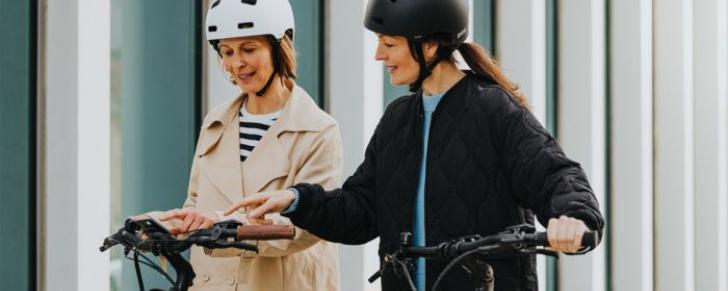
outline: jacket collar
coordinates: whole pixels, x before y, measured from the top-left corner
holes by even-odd
[[[435,121],[441,122],[441,116],[445,111],[447,115],[452,115],[464,110],[463,112],[469,110],[470,104],[466,103],[469,98],[471,102],[477,98],[470,98],[471,92],[470,87],[476,82],[477,78],[471,71],[463,71],[467,74],[445,93],[433,114],[431,123],[430,134],[432,137],[432,129],[435,125]],[[404,128],[404,142],[399,146],[403,148],[422,142],[423,118],[424,112],[422,98],[422,89],[410,96],[412,99],[409,104],[410,116],[410,124]]]
[[[202,128],[204,134],[196,154],[199,158],[199,165],[220,191],[232,202],[238,201],[244,196],[258,192],[273,179],[287,175],[291,165],[286,148],[279,142],[279,137],[283,132],[316,131],[323,130],[328,124],[328,120],[321,118],[315,118],[320,110],[309,95],[301,88],[294,84],[291,94],[278,120],[268,131],[260,141],[253,153],[246,159],[241,169],[239,157],[239,132],[238,113],[246,95],[243,94],[219,106],[208,114]]]
[[[309,118],[311,113],[320,109],[313,101],[310,95],[297,85],[293,83],[291,94],[278,120],[270,130],[277,129],[279,134],[286,131],[317,131],[328,125],[326,121],[319,118]],[[230,124],[232,120],[237,118],[241,106],[248,94],[241,94],[236,98],[229,100],[209,113],[207,118],[203,125],[203,129],[208,129],[217,123],[224,125]]]

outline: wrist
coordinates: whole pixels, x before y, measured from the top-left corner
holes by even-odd
[[[296,189],[292,187],[288,189],[287,190],[288,202],[289,202],[287,207],[280,213],[282,214],[288,214],[293,212],[297,209],[300,197],[300,192]]]

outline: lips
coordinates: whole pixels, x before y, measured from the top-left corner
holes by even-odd
[[[252,72],[248,73],[243,73],[237,74],[238,79],[242,81],[249,81],[255,74],[255,72]]]
[[[397,67],[398,66],[386,66],[388,72],[391,74],[395,71],[396,71]]]

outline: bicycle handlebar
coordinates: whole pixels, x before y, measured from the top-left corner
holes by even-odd
[[[247,226],[238,226],[237,229],[236,240],[270,240],[293,239],[295,236],[295,227],[288,225],[251,225]]]
[[[556,252],[543,248],[549,246],[547,232],[535,232],[535,226],[524,224],[506,228],[503,232],[484,237],[477,235],[462,237],[430,247],[412,246],[412,233],[401,233],[399,250],[384,256],[384,262],[381,269],[368,279],[370,283],[375,281],[388,269],[392,269],[396,273],[403,274],[411,290],[416,290],[409,274],[413,269],[413,258],[419,257],[450,261],[438,277],[433,286],[433,290],[439,290],[440,283],[446,274],[456,266],[467,265],[469,277],[474,284],[481,286],[478,290],[492,290],[493,283],[492,270],[487,263],[479,264],[474,262],[498,255],[540,254],[556,256]],[[595,248],[599,242],[598,231],[587,231],[582,237],[582,249],[575,254],[582,254]]]
[[[144,291],[144,286],[139,269],[139,262],[147,265],[163,275],[174,287],[170,290],[186,291],[192,284],[195,274],[190,264],[180,254],[194,245],[212,249],[225,248],[236,248],[258,252],[257,246],[242,241],[245,240],[268,240],[291,239],[295,238],[295,228],[290,225],[244,225],[237,221],[225,221],[217,223],[211,228],[197,230],[183,238],[177,238],[161,225],[147,216],[138,216],[127,219],[124,226],[116,233],[104,239],[103,245],[99,248],[103,252],[120,243],[124,248],[124,252],[127,257],[130,252],[134,253],[135,268],[140,289]],[[177,273],[177,278],[173,281],[167,273],[149,260],[142,252],[151,252],[155,255],[161,255],[167,258]],[[142,257],[145,261],[140,262],[138,257]]]
[[[451,258],[463,253],[485,246],[496,245],[500,245],[504,246],[515,245],[521,247],[531,246],[534,247],[550,247],[546,232],[525,233],[505,232],[500,234],[484,237],[474,236],[462,238],[454,241],[443,243],[437,246],[427,247],[411,246],[406,248],[404,252],[406,256],[437,258]],[[581,245],[582,247],[581,253],[595,248],[599,242],[598,232],[594,231],[588,231],[583,234]],[[404,241],[410,238],[403,238]]]

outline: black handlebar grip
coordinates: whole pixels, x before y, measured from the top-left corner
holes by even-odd
[[[584,233],[582,239],[581,246],[591,249],[595,248],[599,242],[599,237],[598,232],[594,231],[588,231]],[[548,240],[546,232],[536,232],[536,244],[539,245],[546,246],[546,247],[550,246]]]
[[[237,226],[237,240],[270,240],[293,239],[295,236],[295,228],[290,225],[247,225],[243,226]]]

